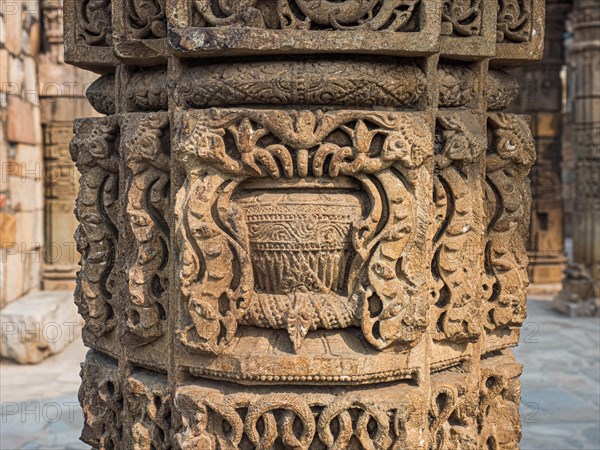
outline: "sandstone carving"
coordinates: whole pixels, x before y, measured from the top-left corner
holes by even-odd
[[[502,67],[540,56],[538,18],[542,8],[536,2],[380,0],[313,1],[201,0],[174,2],[118,1],[106,16],[106,5],[69,0],[66,11],[81,32],[71,34],[70,62],[104,73],[87,91],[90,102],[105,118],[79,120],[71,147],[82,180],[76,211],[81,224],[76,238],[82,257],[77,292],[79,311],[86,320],[84,339],[91,349],[82,371],[81,400],[87,420],[82,439],[96,448],[240,450],[359,450],[516,448],[520,439],[518,366],[511,353],[525,316],[526,250],[530,197],[527,175],[536,155],[526,117],[502,112],[517,95],[517,83]],[[502,30],[503,40],[496,42],[496,30]]]

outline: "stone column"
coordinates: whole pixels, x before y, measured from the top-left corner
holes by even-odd
[[[516,81],[501,68],[541,57],[543,34],[543,1],[477,1],[242,1],[210,0],[163,2],[69,0],[66,4],[67,59],[74,64],[104,74],[87,92],[93,106],[108,117],[77,120],[70,150],[81,174],[76,213],[80,223],[76,238],[82,258],[75,299],[85,320],[84,341],[91,349],[83,366],[80,399],[86,415],[82,439],[95,448],[180,449],[517,449],[521,431],[518,409],[521,367],[512,356],[525,315],[527,276],[526,244],[531,200],[527,175],[536,155],[527,117],[502,112],[517,95]]]
[[[544,55],[541,61],[517,72],[522,90],[513,109],[531,116],[531,126],[536,143],[537,159],[531,174],[533,203],[528,248],[530,259],[528,271],[531,282],[537,284],[533,288],[537,291],[559,290],[552,285],[560,285],[566,265],[563,224],[564,220],[561,175],[562,121],[562,110],[563,92],[561,74],[561,68],[565,64],[563,45],[566,15],[571,8],[569,3],[558,0],[546,1],[546,21]]]
[[[41,117],[43,129],[45,204],[44,221],[45,244],[44,253],[43,290],[74,290],[79,257],[73,235],[77,226],[77,222],[72,213],[79,184],[79,177],[75,166],[70,157],[68,147],[73,135],[72,124],[77,117],[98,115],[85,99],[85,90],[95,77],[92,73],[67,65],[64,61],[63,14],[62,2],[57,0],[42,0],[41,6],[43,29],[43,45],[38,60]]]
[[[574,4],[573,22],[574,38],[570,50],[570,58],[574,80],[573,117],[572,124],[573,146],[575,157],[575,202],[573,222],[573,263],[567,268],[562,290],[556,298],[554,304],[557,309],[573,316],[581,316],[598,314],[600,291],[600,118],[600,30],[598,23],[600,19],[600,0],[576,0]]]

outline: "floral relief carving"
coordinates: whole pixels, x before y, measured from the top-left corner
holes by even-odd
[[[415,398],[415,392],[404,398],[393,395],[394,401],[389,400],[379,404],[367,396],[350,394],[336,396],[326,395],[318,399],[315,395],[296,393],[272,393],[261,397],[251,394],[224,394],[191,386],[183,386],[176,395],[175,404],[183,417],[183,425],[175,437],[178,448],[185,449],[200,448],[208,450],[225,449],[270,449],[279,444],[286,448],[305,450],[313,448],[343,449],[352,448],[399,450],[403,448],[419,448],[418,437],[406,432],[412,424],[424,420],[424,412],[410,404],[407,398]]]
[[[112,14],[111,9],[112,7],[111,0],[81,0],[77,3],[79,7],[77,12],[79,23],[79,38],[87,45],[109,47],[112,43]]]
[[[79,193],[77,200],[75,213],[80,223],[75,236],[78,251],[81,255],[81,269],[78,274],[75,301],[81,314],[85,320],[84,331],[96,337],[104,335],[115,327],[117,319],[115,313],[117,303],[115,258],[118,238],[119,190],[118,124],[114,117],[95,119],[84,119],[76,124],[76,132],[70,146],[71,155],[81,175]]]
[[[178,85],[178,91],[188,105],[198,108],[210,106],[275,104],[290,105],[319,104],[353,106],[392,106],[415,107],[425,90],[425,78],[422,70],[415,64],[376,64],[364,61],[356,61],[350,66],[342,61],[305,61],[292,64],[282,62],[216,65],[197,67],[187,72]],[[200,78],[203,82],[197,83]]]
[[[481,271],[481,259],[478,252],[483,238],[483,203],[477,200],[482,188],[479,181],[480,165],[480,157],[485,151],[487,140],[474,115],[464,116],[438,116],[438,133],[436,137],[436,175],[434,185],[434,202],[437,211],[436,220],[438,225],[434,240],[434,256],[432,266],[433,274],[442,284],[439,297],[435,305],[437,313],[436,339],[465,340],[473,340],[479,336],[481,329],[481,308],[478,282]]]
[[[132,239],[132,248],[127,258],[128,300],[125,305],[124,340],[135,345],[144,345],[163,335],[166,317],[168,288],[167,263],[169,256],[169,210],[170,166],[168,152],[169,133],[166,129],[168,125],[168,116],[163,113],[153,113],[146,115],[139,114],[126,116],[122,122],[121,154],[127,170],[125,193],[124,223]]]
[[[137,370],[127,378],[124,396],[125,402],[125,410],[128,418],[132,423],[131,429],[133,448],[141,450],[169,450],[173,448],[171,432],[172,426],[172,410],[171,399],[168,389],[166,378],[161,376],[157,377],[152,372]]]
[[[129,0],[128,7],[128,20],[132,37],[140,39],[156,39],[165,38],[167,34],[167,30],[165,10],[165,0]]]
[[[530,203],[530,183],[527,176],[531,167],[535,160],[535,149],[529,126],[520,116],[504,113],[493,113],[488,115],[488,122],[491,132],[491,143],[486,156],[486,195],[487,241],[485,256],[487,279],[484,283],[484,287],[486,328],[490,330],[504,327],[521,325],[526,316],[526,288],[528,284],[527,267],[526,237],[529,225]]]
[[[94,448],[102,449],[121,448],[123,440],[123,425],[122,416],[124,404],[122,384],[119,375],[118,366],[116,361],[92,350],[86,357],[86,362],[82,367],[80,374],[82,381],[79,391],[79,400],[82,405],[88,405],[83,409],[84,421],[84,427],[81,436],[81,440]]]
[[[428,303],[413,302],[410,298],[431,296],[431,281],[412,269],[417,260],[424,257],[423,248],[406,249],[406,243],[424,226],[419,217],[423,207],[413,192],[430,177],[423,165],[427,158],[428,138],[426,130],[407,132],[408,123],[418,123],[411,116],[391,113],[253,111],[247,112],[214,110],[208,114],[187,115],[182,125],[179,158],[187,173],[187,184],[177,197],[184,210],[194,212],[180,219],[179,234],[184,264],[180,278],[183,294],[190,299],[190,313],[197,326],[186,329],[182,336],[187,345],[198,346],[204,351],[219,352],[232,340],[238,322],[273,328],[287,328],[296,350],[310,329],[343,328],[360,323],[366,339],[377,348],[384,348],[396,342],[412,343],[426,327],[425,317]],[[256,195],[244,192],[244,182],[252,182],[258,189],[266,176],[277,181],[275,195],[267,189]],[[239,272],[236,290],[232,289],[233,275],[216,276],[217,265],[233,259]],[[281,264],[286,268],[282,276],[272,273],[268,285],[260,279]],[[295,193],[296,186],[310,190],[313,204]],[[206,334],[198,345],[189,339],[190,331]],[[231,306],[219,319],[219,300]],[[361,203],[371,204],[370,211],[362,212]],[[316,218],[315,222],[306,222],[307,211]],[[200,177],[201,167],[212,169]],[[219,344],[218,333],[224,333],[225,337]],[[268,223],[276,217],[284,223]],[[333,189],[348,190],[339,195]]]
[[[193,450],[517,450],[520,436],[518,367],[508,348],[517,344],[526,311],[527,265],[526,240],[531,199],[528,174],[536,153],[526,117],[503,112],[519,94],[516,79],[502,68],[519,66],[542,55],[544,2],[516,0],[65,0],[65,60],[100,75],[85,94],[101,117],[79,120],[70,150],[80,172],[76,239],[82,260],[74,299],[84,320],[83,341],[92,348],[83,364],[80,396],[85,422],[82,439],[94,449]],[[597,131],[579,129],[586,159],[576,169],[590,174]],[[580,267],[571,271],[575,283],[567,295],[594,291],[589,272]],[[46,186],[56,198],[73,190],[61,182]],[[578,192],[597,208],[591,181]],[[69,133],[62,131],[47,142],[61,142]]]
[[[231,26],[291,30],[351,30],[374,31],[417,31],[419,24],[417,17],[421,0],[368,0],[339,2],[328,0],[321,1],[307,0],[278,0],[274,2],[266,3],[255,0],[234,1],[230,0],[194,0],[193,4],[200,17],[196,26]]]
[[[529,41],[531,37],[531,0],[498,0],[497,27],[497,42],[507,42],[520,43]]]
[[[442,34],[453,36],[476,36],[480,34],[482,22],[482,9],[481,0],[444,0],[443,7]]]

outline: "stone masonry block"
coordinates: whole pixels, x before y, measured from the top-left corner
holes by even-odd
[[[73,302],[72,292],[66,291],[38,291],[26,295],[2,309],[0,313],[0,320],[2,328],[2,340],[0,344],[0,355],[14,360],[23,364],[35,364],[52,355],[59,353],[70,343],[80,335],[80,320]]]

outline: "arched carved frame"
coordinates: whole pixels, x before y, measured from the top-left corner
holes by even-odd
[[[428,113],[375,112],[361,111],[294,111],[210,109],[183,112],[176,119],[176,155],[187,177],[177,195],[176,219],[178,252],[181,256],[178,275],[179,291],[188,312],[178,332],[179,339],[189,350],[219,354],[231,346],[239,323],[243,322],[251,304],[261,295],[256,290],[249,246],[248,229],[242,208],[234,200],[234,193],[242,183],[257,181],[301,183],[308,179],[325,184],[348,178],[359,185],[369,198],[370,210],[352,225],[351,240],[354,253],[346,283],[346,301],[355,306],[355,323],[315,324],[315,320],[290,306],[287,315],[287,328],[296,350],[310,329],[360,325],[365,340],[380,350],[395,345],[415,346],[426,329],[428,308],[438,295],[432,275],[418,269],[427,263],[428,245],[426,237],[432,185],[433,119]]]

